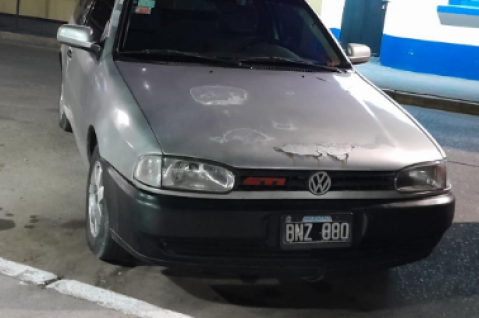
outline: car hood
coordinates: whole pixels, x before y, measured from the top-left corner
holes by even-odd
[[[394,104],[358,75],[352,72],[342,74],[329,72],[309,73],[288,71],[239,69],[159,65],[146,63],[120,62],[117,66],[155,133],[164,154],[198,158],[215,161],[239,168],[316,169],[351,170],[396,170],[412,164],[442,159],[441,153],[431,137],[402,109]]]

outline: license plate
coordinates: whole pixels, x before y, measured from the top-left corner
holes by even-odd
[[[282,217],[281,244],[283,249],[300,249],[323,248],[331,248],[350,247],[352,243],[352,225],[353,217],[352,213],[346,213],[336,214],[328,215],[288,215]]]

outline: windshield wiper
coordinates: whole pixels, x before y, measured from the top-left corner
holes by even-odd
[[[175,50],[154,50],[144,49],[146,50],[131,51],[127,51],[119,53],[127,56],[136,56],[141,55],[161,57],[184,57],[192,59],[203,62],[208,62],[216,64],[221,64],[230,66],[241,67],[249,67],[245,65],[240,61],[213,56],[203,55],[198,53],[181,51]]]
[[[293,59],[280,57],[254,57],[250,58],[235,60],[242,63],[257,63],[280,64],[284,64],[300,66],[314,68],[320,70],[334,72],[343,73],[346,71],[337,67],[325,65],[313,62],[302,60]]]

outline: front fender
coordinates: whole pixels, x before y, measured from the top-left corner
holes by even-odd
[[[145,117],[117,68],[110,54],[104,58],[98,66],[92,87],[92,103],[88,106],[92,109],[88,113],[91,117],[89,121],[95,130],[101,157],[107,161],[127,179],[132,180],[135,166],[138,158],[146,154],[163,154],[155,136]]]

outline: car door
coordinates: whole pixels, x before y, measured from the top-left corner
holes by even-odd
[[[74,113],[76,113],[80,103],[79,98],[81,95],[79,92],[78,82],[81,77],[78,71],[79,65],[78,57],[74,54],[79,50],[63,44],[61,49],[62,55],[62,102],[65,108],[64,110],[67,114],[75,132],[77,128]],[[94,0],[80,0],[68,24],[81,25],[85,25],[87,17],[94,2]]]
[[[66,49],[65,90],[69,90],[68,94],[71,114],[70,119],[78,146],[83,157],[86,157],[86,144],[88,128],[89,127],[87,108],[93,105],[88,105],[91,101],[89,98],[92,87],[96,81],[96,74],[99,63],[99,59],[96,54],[79,49],[70,47]],[[115,0],[85,0],[85,11],[79,22],[81,24],[92,28],[94,41],[101,45],[104,32],[113,11]]]

